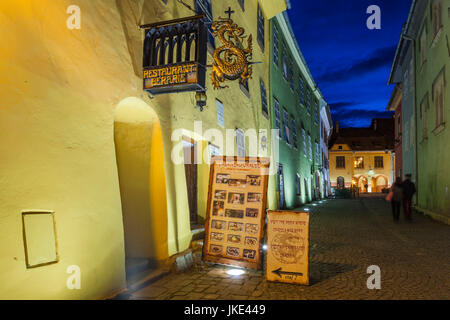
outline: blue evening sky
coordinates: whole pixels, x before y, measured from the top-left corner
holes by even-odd
[[[291,24],[302,52],[314,77],[325,99],[330,105],[334,123],[337,119],[341,127],[356,126],[354,127],[369,126],[371,119],[376,117],[383,118],[391,117],[392,113],[385,111],[394,86],[387,85],[390,70],[403,24],[407,19],[412,0],[315,0],[311,1],[291,0],[291,8],[288,12]],[[369,15],[365,12],[370,5],[378,5],[381,10],[381,30],[370,30],[365,26]]]

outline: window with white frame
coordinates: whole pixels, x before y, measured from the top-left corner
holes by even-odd
[[[354,162],[354,168],[357,169],[364,169],[364,157],[362,156],[356,156]]]
[[[421,33],[420,40],[420,48],[421,64],[423,65],[426,61],[426,48],[427,34],[426,21],[425,23]]]
[[[293,147],[297,149],[298,147],[297,136],[296,125],[295,118],[292,114],[291,117],[291,123],[292,137],[292,141]]]
[[[436,0],[432,1],[432,22],[433,36],[436,37],[438,33],[442,28],[443,27],[442,22],[442,0]]]
[[[291,144],[290,130],[289,126],[290,126],[289,116],[287,111],[283,108],[283,120],[284,135],[284,139],[286,143]]]
[[[379,169],[384,168],[384,157],[382,156],[375,156],[374,159],[374,164],[375,168]]]
[[[288,76],[287,54],[287,50],[285,45],[283,45],[283,51],[282,49],[283,59],[282,63],[283,65],[283,75],[286,80],[287,80]]]
[[[429,96],[427,92],[421,102],[420,107],[420,114],[422,126],[422,140],[426,139],[428,134],[427,129],[427,114],[429,107]]]
[[[209,150],[210,158],[214,156],[221,156],[222,154],[219,147],[211,143],[209,143],[208,148],[209,146]]]
[[[307,155],[307,149],[306,134],[305,130],[302,126],[302,134],[303,146],[303,150],[304,156],[306,159]]]
[[[291,57],[289,57],[288,62],[288,78],[289,84],[291,89],[294,90],[294,78],[293,73],[294,73],[293,69],[294,69],[293,65],[293,61]]]
[[[304,82],[302,78],[303,77],[299,77],[299,91],[300,101],[303,106],[305,105],[304,88]]]
[[[237,152],[237,156],[240,157],[245,157],[245,139],[244,132],[240,129],[236,129],[236,138]]]
[[[282,137],[281,128],[281,122],[280,107],[279,103],[274,97],[274,106],[275,120],[276,128],[278,131],[278,138],[280,138]]]
[[[310,134],[308,132],[309,151],[309,160],[312,161],[312,143]]]
[[[446,69],[442,69],[436,78],[433,83],[433,101],[435,109],[435,119],[436,119],[435,123],[436,127],[441,126],[439,125],[444,124],[444,94],[445,90],[444,85],[445,87],[444,70]]]
[[[261,98],[262,112],[265,117],[268,118],[268,112],[267,99],[267,95],[266,88],[263,81],[261,79],[260,81],[260,86]]]
[[[279,64],[279,37],[278,30],[275,24],[273,24],[273,59],[274,63],[278,68]]]
[[[316,164],[320,164],[320,158],[319,145],[316,141],[315,144],[315,153],[316,151],[315,158]]]
[[[264,44],[265,22],[263,12],[258,2],[257,13],[257,39],[262,51],[264,52]]]
[[[317,126],[318,123],[318,104],[317,100],[315,100],[314,105],[314,121]]]
[[[345,168],[345,156],[336,156],[336,167],[337,169],[341,168]]]
[[[224,127],[224,107],[221,101],[220,101],[216,99],[217,116],[217,120],[218,124],[222,127]]]
[[[311,114],[311,93],[309,89],[310,88],[306,88],[306,107],[309,114]]]

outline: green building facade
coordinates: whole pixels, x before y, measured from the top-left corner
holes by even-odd
[[[426,2],[426,8],[421,21],[421,25],[415,41],[415,61],[416,95],[417,143],[417,170],[418,208],[424,211],[430,211],[450,219],[450,201],[449,197],[450,177],[450,149],[448,145],[450,138],[450,130],[448,122],[450,111],[450,90],[449,86],[450,74],[450,44],[449,40],[450,34],[450,0],[431,0]]]
[[[321,163],[320,134],[320,106],[324,101],[303,57],[292,30],[287,14],[283,12],[270,20],[270,41],[271,47],[270,62],[270,97],[272,128],[279,130],[277,142],[279,151],[277,165],[278,172],[277,177],[277,187],[278,203],[280,208],[292,208],[319,198],[323,193],[320,174]]]

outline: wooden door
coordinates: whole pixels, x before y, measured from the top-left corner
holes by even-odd
[[[190,215],[190,222],[191,226],[198,223],[198,216],[197,193],[197,175],[196,152],[196,145],[193,141],[189,140],[183,140],[184,161],[185,165],[185,170],[187,190]]]

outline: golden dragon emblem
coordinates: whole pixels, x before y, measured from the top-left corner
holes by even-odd
[[[214,89],[228,88],[228,85],[223,86],[220,84],[226,80],[235,80],[240,79],[240,83],[244,85],[248,79],[252,77],[252,67],[249,61],[252,57],[252,35],[248,36],[247,41],[247,48],[243,48],[243,42],[246,37],[244,28],[240,27],[230,19],[219,18],[219,20],[214,22],[211,27],[213,31],[213,35],[219,39],[223,45],[217,48],[216,49],[213,54],[214,62],[212,66],[212,72],[211,77]]]

